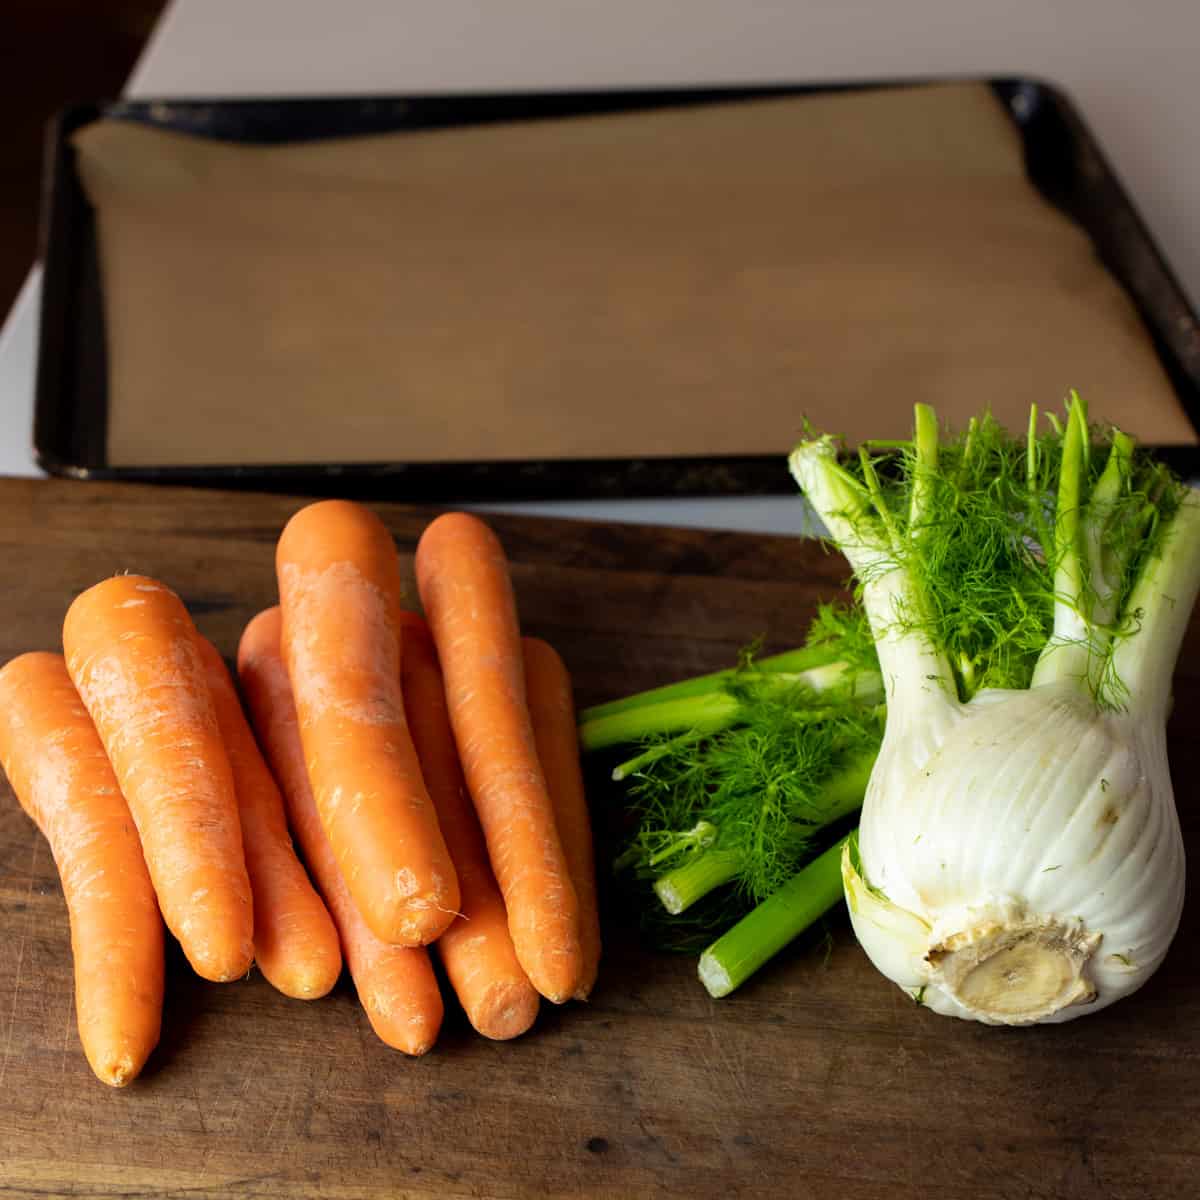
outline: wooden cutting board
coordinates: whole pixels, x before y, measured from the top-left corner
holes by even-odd
[[[870,967],[841,915],[831,920],[832,948],[811,939],[792,947],[732,998],[713,1002],[694,978],[694,961],[653,954],[608,910],[604,971],[591,1003],[544,1011],[534,1031],[514,1044],[484,1042],[450,1004],[441,1041],[428,1057],[412,1062],[376,1041],[345,980],[330,998],[307,1004],[281,998],[260,977],[218,986],[192,977],[177,950],[171,956],[162,1042],[139,1082],[119,1093],[97,1084],[82,1058],[74,1022],[67,918],[48,848],[5,788],[0,795],[0,1190],[5,1196],[498,1197],[782,1196],[807,1197],[1137,1198],[1195,1195],[1200,1171],[1200,972],[1195,953],[1198,917],[1194,888],[1173,950],[1158,975],[1133,999],[1065,1026],[1009,1031],[949,1020],[915,1007]],[[728,664],[739,646],[761,634],[772,649],[796,642],[817,602],[837,594],[845,564],[812,543],[791,539],[504,517],[493,520],[511,556],[524,626],[557,644],[573,671],[581,704]],[[113,571],[134,570],[160,576],[182,593],[202,630],[229,656],[248,617],[274,600],[273,542],[297,500],[254,495],[67,483],[0,481],[0,658],[58,645],[62,615],[74,594]],[[1170,750],[1189,854],[1200,856],[1192,794],[1200,765],[1200,625],[1194,621],[1180,667]],[[411,554],[429,511],[382,505],[411,581]]]

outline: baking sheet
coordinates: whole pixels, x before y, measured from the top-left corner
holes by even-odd
[[[1129,295],[1101,263],[1087,234],[1036,190],[1026,171],[1027,144],[990,85],[965,83],[707,100],[626,111],[344,137],[262,147],[167,131],[125,119],[101,120],[75,133],[79,173],[97,212],[106,384],[103,466],[128,471],[351,467],[511,465],[530,484],[529,463],[606,463],[617,482],[624,462],[676,467],[694,490],[736,490],[740,464],[778,462],[807,419],[850,438],[904,435],[916,399],[962,420],[985,404],[1020,429],[1030,401],[1049,406],[1078,386],[1095,411],[1156,445],[1193,446],[1197,438],[1171,370]]]

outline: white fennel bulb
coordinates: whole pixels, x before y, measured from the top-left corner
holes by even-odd
[[[1093,447],[1083,403],[1075,397],[1062,427],[1038,438],[1036,409],[1023,446],[986,420],[950,447],[941,447],[933,411],[918,405],[915,440],[904,452],[901,482],[880,478],[868,448],[849,470],[828,437],[802,443],[789,460],[795,478],[854,569],[877,644],[888,704],[885,737],[868,785],[858,834],[843,854],[843,879],[854,932],[876,968],[915,998],[940,1013],[1001,1025],[1064,1021],[1102,1008],[1138,989],[1162,962],[1179,923],[1184,893],[1184,853],[1168,765],[1165,732],[1173,667],[1200,583],[1200,499],[1135,452],[1130,438],[1110,430],[1107,448]]]

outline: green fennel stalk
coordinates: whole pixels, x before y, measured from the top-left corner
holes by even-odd
[[[841,860],[845,838],[837,841],[702,952],[698,965],[698,976],[712,997],[719,998],[731,993],[797,936],[822,917],[842,899]]]
[[[608,718],[657,704],[720,693],[725,685],[748,664],[745,660],[740,666],[693,677],[626,697],[592,706],[579,712],[579,720],[581,735],[585,749],[595,749],[629,740],[623,736],[610,740],[604,736],[605,725],[601,724]],[[770,656],[752,659],[759,672],[786,672],[794,674],[840,661],[841,653],[838,646],[817,643]],[[642,736],[642,729],[635,725],[632,730],[634,737]]]

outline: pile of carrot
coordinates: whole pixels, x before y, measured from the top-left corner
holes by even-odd
[[[234,678],[217,648],[199,634],[181,598],[161,581],[132,573],[104,580],[73,599],[63,624],[62,653],[25,653],[0,669],[0,762],[20,803],[47,838],[61,879],[71,927],[78,1027],[86,1058],[100,1080],[121,1087],[136,1077],[158,1041],[164,996],[164,923],[199,976],[218,983],[244,978],[254,965],[285,996],[312,1001],[330,993],[346,966],[371,1027],[386,1044],[415,1056],[436,1042],[445,1009],[429,952],[432,947],[471,1026],[490,1039],[513,1039],[534,1025],[541,1000],[587,999],[598,975],[600,936],[591,838],[569,674],[550,644],[521,634],[508,561],[492,529],[471,514],[447,513],[431,522],[418,542],[415,564],[422,615],[405,607],[396,544],[377,515],[354,502],[324,501],[301,508],[287,523],[275,549],[279,604],[253,617],[240,637]]]

